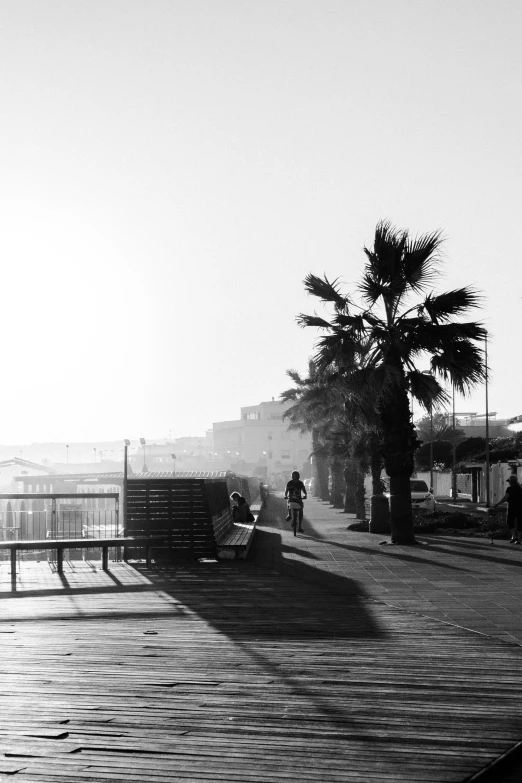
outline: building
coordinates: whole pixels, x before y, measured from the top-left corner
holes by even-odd
[[[135,474],[143,471],[145,466],[149,472],[165,472],[170,471],[174,473],[193,471],[205,471],[214,470],[213,431],[209,430],[202,436],[189,436],[177,438],[163,443],[145,443],[130,450],[128,457],[128,462]]]
[[[23,476],[50,477],[55,471],[53,468],[15,457],[0,462],[0,486],[2,493],[7,493],[11,491],[17,491],[17,476]]]
[[[486,415],[472,412],[455,413],[455,427],[463,431],[467,438],[477,437],[486,438]],[[514,434],[513,430],[509,429],[509,425],[519,422],[522,418],[518,416],[510,418],[496,419],[496,411],[488,414],[488,422],[489,438],[508,437]],[[451,427],[453,422],[453,414],[448,411],[445,415],[446,424]]]
[[[312,446],[310,434],[302,435],[297,431],[290,430],[288,421],[283,419],[284,413],[292,404],[273,400],[272,401],[241,408],[240,420],[213,423],[214,461],[218,469],[233,470],[246,475],[257,475],[268,478],[271,484],[280,484],[288,478],[293,470],[298,469],[304,479],[312,474],[310,461]]]

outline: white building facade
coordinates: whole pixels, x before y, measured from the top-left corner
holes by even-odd
[[[230,469],[248,475],[257,475],[268,478],[272,484],[280,484],[289,477],[293,470],[298,470],[303,478],[310,477],[312,444],[310,434],[301,435],[298,431],[289,429],[289,422],[283,419],[284,414],[291,404],[273,400],[241,408],[240,420],[213,423],[215,461],[224,469]]]

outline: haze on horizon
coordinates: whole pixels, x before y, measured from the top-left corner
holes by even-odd
[[[350,288],[358,281],[377,220],[384,218],[417,234],[441,228],[447,239],[439,291],[470,284],[486,295],[481,317],[491,334],[489,408],[501,417],[521,414],[518,321],[522,302],[518,252],[522,66],[519,52],[522,6],[514,0],[349,0],[267,0],[258,3],[241,0],[92,0],[88,2],[4,0],[0,30],[1,98],[0,256],[4,286],[0,316],[3,332],[0,443],[69,442],[199,435],[218,421],[238,418],[240,407],[272,399],[290,385],[286,369],[306,370],[316,333],[298,328],[294,316],[317,307],[304,293],[302,282],[308,272],[341,278]],[[484,412],[484,388],[457,403],[457,410]]]

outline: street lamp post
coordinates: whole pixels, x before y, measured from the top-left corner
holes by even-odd
[[[430,409],[430,491],[432,492],[434,491],[433,472],[433,407],[431,404]]]
[[[122,502],[123,524],[123,535],[126,535],[127,527],[127,489],[128,467],[128,447],[130,444],[130,440],[124,439],[124,456],[123,473]]]
[[[93,447],[94,455],[94,462],[96,465],[96,453],[97,451],[95,447]]]
[[[453,388],[453,413],[452,418],[453,422],[452,429],[453,427],[452,460],[451,490],[451,494],[454,500],[458,499],[457,498],[457,445],[455,441],[455,385]]]
[[[140,442],[143,447],[144,453],[144,459],[142,471],[144,473],[148,473],[148,469],[146,463],[146,442],[144,438],[140,438]]]
[[[69,445],[66,445],[66,463],[68,464]]]
[[[487,337],[487,330],[485,336],[485,393],[486,415],[486,447],[485,451],[486,493],[486,505],[490,506],[490,464],[489,441],[489,421],[488,398],[488,355],[487,350],[488,346]]]
[[[172,453],[174,454],[171,454],[172,459],[174,463],[173,474],[175,477],[176,469],[176,454]]]

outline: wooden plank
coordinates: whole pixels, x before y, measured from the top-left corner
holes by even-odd
[[[255,563],[187,564],[150,575],[142,568],[114,567],[117,583],[101,572],[94,583],[87,565],[65,570],[69,586],[68,595],[54,590],[61,580],[44,565],[21,563],[21,577],[29,595],[3,599],[0,654],[0,686],[7,709],[0,721],[2,753],[29,753],[23,758],[5,757],[21,767],[15,779],[43,783],[157,781],[166,782],[309,783],[446,783],[462,781],[516,741],[522,732],[520,666],[522,651],[517,647],[366,599],[361,596],[310,582],[304,569],[295,576],[268,560],[263,568]],[[40,589],[35,597],[29,585],[37,583]],[[7,581],[6,569],[0,568],[0,577]],[[102,582],[105,591],[92,590]]]

